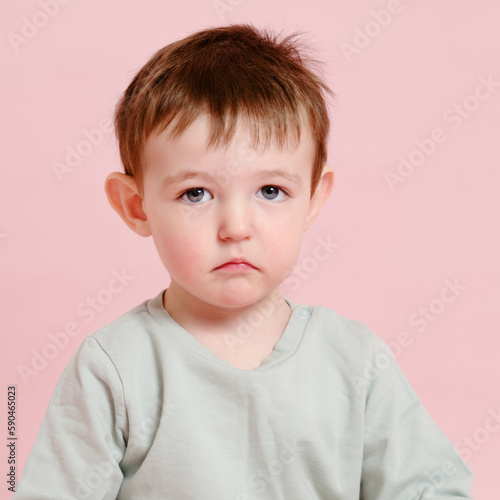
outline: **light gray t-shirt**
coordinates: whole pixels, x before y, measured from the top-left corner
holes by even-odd
[[[390,354],[387,344],[360,322],[346,319],[328,307],[297,305],[285,297],[292,310],[288,324],[271,354],[254,370],[242,370],[217,357],[172,319],[162,305],[163,291],[106,326],[85,338],[61,375],[51,399],[42,425],[18,485],[14,500],[118,499],[123,500],[376,500],[470,499],[472,473],[446,436],[434,423]],[[244,328],[236,339],[244,341]]]

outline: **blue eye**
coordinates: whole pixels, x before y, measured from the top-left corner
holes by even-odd
[[[284,199],[286,195],[284,191],[280,188],[276,186],[270,185],[269,185],[262,187],[258,192],[263,194],[264,199],[271,201],[276,201],[274,200],[280,201]]]
[[[197,204],[207,201],[213,198],[208,191],[203,188],[194,188],[186,191],[182,194],[181,198],[185,201],[189,201],[190,203]],[[211,196],[207,199],[206,196]]]

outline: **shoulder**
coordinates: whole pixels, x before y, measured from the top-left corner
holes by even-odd
[[[141,352],[149,348],[154,341],[155,332],[157,328],[149,312],[148,306],[153,299],[149,299],[144,301],[119,317],[86,337],[83,342],[89,345],[98,345],[112,360],[122,357],[130,359]]]
[[[324,306],[315,306],[311,308],[312,310],[311,323],[310,328],[320,333],[325,338],[337,344],[346,346],[352,349],[373,349],[378,345],[385,342],[364,323],[341,315],[331,308]]]
[[[367,393],[371,391],[374,383],[379,383],[387,389],[401,383],[402,376],[394,356],[388,344],[364,323],[341,315],[331,308],[322,306],[314,306],[310,324],[307,329],[309,337],[317,359],[328,359],[327,365],[339,373],[346,384],[351,385],[354,391],[363,398]]]
[[[139,387],[139,391],[149,394],[158,388],[154,384],[160,379],[161,367],[165,360],[164,354],[170,355],[171,344],[165,341],[165,326],[158,324],[152,314],[152,310],[159,301],[158,296],[141,303],[106,325],[85,337],[67,365],[60,379],[58,390],[64,395],[74,387],[81,392],[80,385],[88,387],[87,394],[91,395],[93,390],[99,391],[103,387],[112,394],[114,399],[124,405],[129,404],[126,399]]]
[[[367,365],[371,365],[376,357],[393,358],[388,344],[368,326],[363,322],[345,317],[338,313],[333,308],[322,306],[315,306],[310,308],[312,312],[310,320],[305,333],[305,339],[313,346],[317,356],[325,356],[331,360],[335,360],[337,367],[344,367],[345,371],[363,372]]]

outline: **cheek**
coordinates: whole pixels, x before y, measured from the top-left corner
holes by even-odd
[[[195,224],[191,224],[187,226],[184,222],[171,219],[165,220],[157,219],[151,224],[152,228],[153,238],[159,254],[164,265],[169,271],[188,273],[191,271],[195,272],[197,266],[202,265],[207,257],[206,246],[206,227],[199,227]]]
[[[209,265],[203,260],[207,257],[199,250],[204,246],[195,243],[192,239],[182,235],[177,237],[165,237],[161,239],[158,251],[162,262],[172,279],[180,283],[186,283],[194,280],[199,279],[201,271]]]
[[[296,219],[271,226],[267,226],[266,240],[268,241],[268,256],[279,266],[282,264],[288,266],[291,261],[296,261],[300,252],[303,234],[302,227]]]
[[[305,215],[304,209],[298,204],[294,204],[291,208],[288,208],[276,217],[263,217],[262,219],[261,225],[268,228],[270,234],[274,234],[277,238],[284,241],[295,242],[300,241],[303,235]]]

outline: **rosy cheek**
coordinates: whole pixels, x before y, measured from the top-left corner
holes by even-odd
[[[200,264],[206,254],[206,245],[202,240],[201,235],[195,231],[187,230],[184,228],[179,231],[170,230],[163,235],[161,239],[162,253],[164,257],[170,264],[173,268],[177,268],[185,270],[196,267],[196,265]]]

